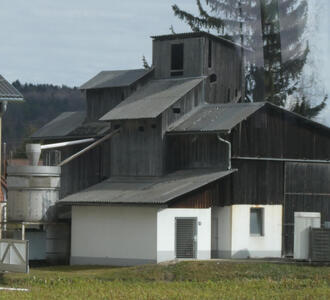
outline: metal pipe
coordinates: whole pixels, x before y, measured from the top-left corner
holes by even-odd
[[[64,147],[79,144],[86,143],[95,141],[95,138],[89,138],[87,139],[83,139],[79,140],[69,141],[57,143],[48,144],[44,145],[41,145],[41,150],[48,149]]]
[[[88,146],[80,151],[74,154],[63,161],[59,164],[58,165],[58,166],[62,166],[67,163],[78,157],[88,151],[94,148],[103,142],[110,138],[116,134],[120,131],[120,128],[114,131],[113,131],[107,135],[96,141],[92,144]]]
[[[302,159],[294,159],[276,158],[258,157],[246,157],[234,156],[236,157],[232,157],[232,159],[241,160],[257,160],[268,161],[272,161],[291,162],[297,162],[314,163],[330,163],[330,160],[320,160]]]
[[[228,141],[222,138],[221,138],[219,134],[217,134],[217,136],[218,140],[222,142],[227,144],[228,146],[228,170],[231,170],[232,166],[231,168],[231,143]]]

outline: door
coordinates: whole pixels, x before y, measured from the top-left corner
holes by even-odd
[[[175,240],[176,254],[176,258],[197,258],[197,218],[176,218],[175,227]]]

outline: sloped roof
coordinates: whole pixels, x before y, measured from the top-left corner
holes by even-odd
[[[203,78],[191,78],[189,79],[171,79],[153,80],[119,104],[113,109],[103,116],[100,120],[104,121],[130,119],[155,118],[181,98],[203,81]]]
[[[12,85],[2,76],[0,74],[0,101],[22,101],[24,100],[22,94]]]
[[[87,112],[79,111],[77,112],[65,112],[61,114],[53,120],[45,125],[34,133],[31,137],[33,139],[50,139],[67,137],[79,137],[96,136],[101,135],[110,129],[110,125],[103,122],[84,123]]]
[[[108,88],[129,86],[149,73],[153,71],[152,69],[133,69],[131,70],[126,70],[106,71],[102,71],[81,86],[80,89],[84,90],[89,89]]]
[[[238,124],[258,110],[266,104],[261,102],[257,102],[255,103],[239,103],[217,104],[207,104],[193,111],[168,128],[169,133],[203,132],[205,131],[210,132],[228,131],[235,127]]]
[[[111,178],[93,186],[85,190],[66,197],[59,201],[59,203],[76,205],[91,204],[164,204],[178,197],[202,187],[223,177],[228,176],[237,170],[222,171],[209,169],[187,170],[175,172],[162,177],[153,179],[147,178],[119,179]]]

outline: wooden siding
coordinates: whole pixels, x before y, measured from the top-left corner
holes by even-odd
[[[203,93],[204,85],[202,81],[201,83],[190,91],[173,105],[163,112],[161,116],[162,120],[162,128],[163,134],[165,133],[169,126],[170,125],[191,111],[198,106],[199,106],[204,102],[203,95]],[[174,113],[173,110],[174,108],[178,108],[180,109],[180,113]]]
[[[285,112],[269,106],[263,108],[244,121],[233,130],[233,156],[250,157],[284,158],[291,159],[307,159],[326,160],[330,159],[330,135],[328,130],[316,127],[309,124],[297,117],[292,116]]]
[[[210,83],[210,76],[208,79],[206,88],[209,92],[207,102],[212,103],[218,103],[237,102],[238,98],[235,94],[237,89],[238,96],[242,94],[241,90],[242,84],[242,68],[241,53],[240,49],[231,47],[212,41],[212,64],[211,68],[208,68],[207,63],[207,58],[209,49],[206,42],[204,58],[205,63],[203,75],[209,76],[215,73],[217,80],[214,82]],[[228,90],[230,90],[230,96],[228,101]]]
[[[98,120],[104,115],[141,87],[144,86],[153,75],[153,72],[150,73],[130,86],[126,87],[109,88],[95,89],[86,90],[87,114],[86,121],[89,122]]]
[[[285,190],[284,213],[284,251],[285,255],[289,256],[293,255],[294,227],[294,212],[321,212],[321,221],[322,225],[326,221],[330,221],[330,164],[313,163],[299,163],[287,162],[285,165]]]
[[[217,80],[211,83],[208,77],[205,90],[206,94],[206,101],[210,103],[223,103],[237,101],[239,97],[236,97],[236,90],[238,95],[242,94],[241,88],[242,86],[242,67],[241,50],[216,41],[212,39],[212,64],[210,68],[208,65],[209,46],[208,45],[209,39],[205,37],[189,38],[173,40],[157,40],[153,41],[153,64],[155,67],[155,78],[158,79],[170,78],[171,56],[171,44],[184,43],[184,71],[182,77],[210,76],[215,73]],[[228,92],[230,89],[230,96],[228,101]]]
[[[153,41],[153,65],[155,68],[155,78],[158,79],[170,78],[171,64],[171,45],[174,44],[184,43],[184,71],[182,77],[194,77],[202,75],[202,71],[203,59],[202,52],[205,46],[205,37],[200,37],[198,38],[191,38],[172,40],[162,40],[164,41],[156,40]]]
[[[101,145],[87,152],[63,166],[61,172],[61,178],[60,199],[68,195],[75,193],[100,182],[110,177],[110,140],[105,142]],[[85,145],[76,145],[58,149],[61,153],[61,161],[76,153],[88,145]],[[46,156],[48,151],[44,151],[43,151]]]
[[[127,120],[113,124],[120,124],[122,129],[120,133],[111,139],[111,176],[159,176],[163,174],[163,155],[162,157],[163,141],[161,133],[160,119],[150,120],[144,119],[146,120]]]
[[[221,206],[228,205],[231,201],[231,182],[230,175],[206,186],[196,191],[194,191],[176,199],[169,204],[169,208],[208,208],[214,206]]]
[[[216,134],[212,134],[208,135],[188,135],[166,136],[166,170],[169,172],[182,169],[201,168],[219,168],[225,170],[228,168],[228,146],[222,142],[218,140]]]
[[[262,161],[254,161],[235,160],[231,166],[239,171],[232,175],[233,195],[232,204],[257,204],[263,205],[270,204],[268,205],[282,204],[284,195],[284,182],[283,178],[284,174],[284,162]]]

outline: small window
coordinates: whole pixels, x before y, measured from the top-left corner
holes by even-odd
[[[250,233],[251,235],[262,236],[264,235],[263,231],[263,227],[264,209],[262,208],[251,208],[250,211]]]
[[[156,129],[157,125],[156,127],[156,124],[152,124],[151,127],[152,129]]]
[[[208,42],[208,67],[211,68],[212,66],[212,42],[210,39]]]
[[[138,129],[140,132],[144,132],[144,127],[143,126],[139,126]]]
[[[173,112],[173,113],[178,114],[182,113],[181,112],[181,111],[180,107],[174,107],[172,108]]]
[[[231,96],[231,92],[230,88],[228,88],[227,93],[227,102],[230,102]]]
[[[121,127],[120,124],[115,124],[114,127],[115,130],[119,129]]]
[[[210,75],[210,83],[216,82],[217,80],[217,78],[216,73],[215,75],[214,73]]]
[[[184,47],[183,43],[179,44],[172,44],[171,47],[171,76],[178,76],[183,75],[184,53]]]

